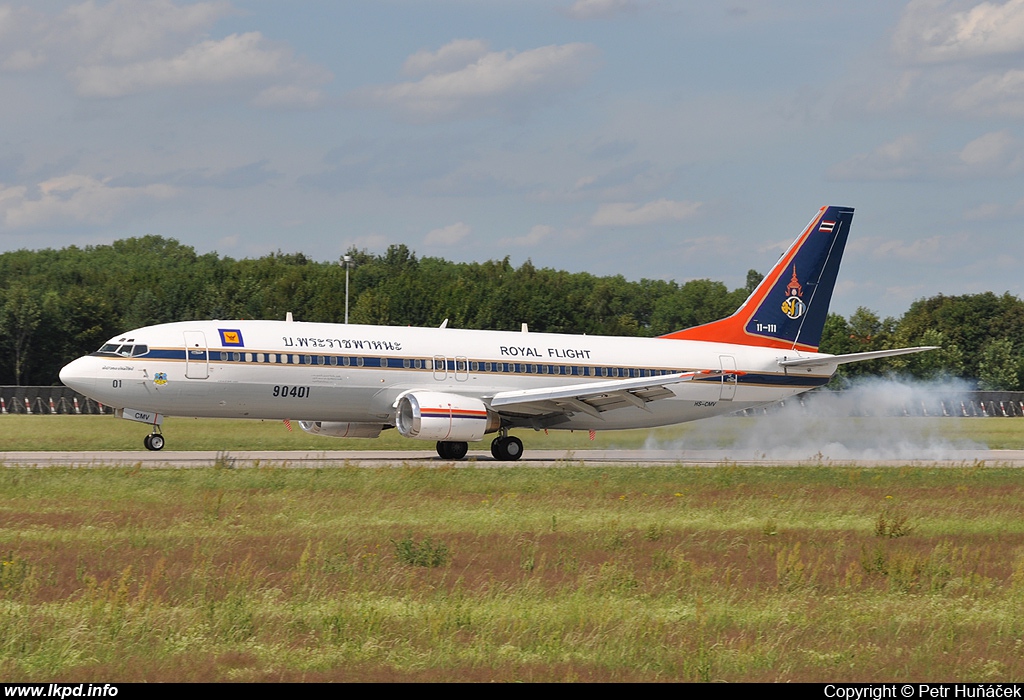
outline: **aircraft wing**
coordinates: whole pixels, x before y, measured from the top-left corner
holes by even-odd
[[[842,364],[915,353],[936,349],[939,346],[924,346],[918,347],[884,350],[829,356],[824,356],[811,358],[787,359],[778,360],[778,364],[783,367],[795,367],[806,368],[827,367]]]
[[[563,386],[500,392],[494,395],[490,401],[491,408],[499,412],[535,416],[575,413],[581,412],[599,418],[601,413],[623,407],[638,407],[647,410],[646,403],[672,397],[674,393],[667,387],[678,383],[721,376],[726,373],[720,370],[703,370],[692,372],[671,374],[659,376],[592,382]],[[740,372],[728,372],[736,375]]]

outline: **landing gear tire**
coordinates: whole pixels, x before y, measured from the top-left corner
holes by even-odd
[[[491,452],[493,457],[499,461],[516,461],[523,455],[523,443],[519,438],[512,436],[496,437],[491,444]]]
[[[164,446],[165,443],[163,435],[156,433],[145,436],[144,441],[144,445],[148,451],[160,451]]]
[[[461,460],[468,454],[468,443],[464,442],[448,442],[438,441],[436,445],[437,453],[442,459],[451,460]]]

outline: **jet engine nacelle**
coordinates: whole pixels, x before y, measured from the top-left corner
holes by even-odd
[[[397,410],[396,422],[398,431],[405,437],[431,441],[469,442],[481,440],[486,433],[495,432],[500,426],[500,417],[489,410],[483,402],[475,398],[439,392],[416,391],[402,394],[395,403]]]
[[[299,421],[300,427],[308,433],[341,438],[378,438],[383,428],[382,424],[347,422]]]

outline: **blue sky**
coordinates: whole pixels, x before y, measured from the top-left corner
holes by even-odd
[[[0,5],[0,250],[98,244],[153,233],[235,258],[298,250],[318,260],[335,260],[353,245],[376,253],[403,242],[419,254],[464,261],[493,259],[638,279],[712,279],[741,287],[750,268],[765,272],[821,205],[836,204],[858,209],[832,309],[847,316],[862,304],[883,315],[900,315],[918,297],[990,291],[1020,295],[1024,242],[1024,0],[883,2],[616,0],[411,0],[278,2],[138,0],[38,1]]]

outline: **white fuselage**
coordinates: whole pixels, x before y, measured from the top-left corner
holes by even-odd
[[[485,403],[498,392],[562,386],[701,370],[722,370],[735,373],[671,385],[672,398],[604,412],[598,417],[585,412],[570,413],[543,427],[562,429],[614,429],[651,427],[694,420],[777,401],[826,383],[830,375],[817,370],[780,368],[779,359],[816,356],[811,353],[715,342],[433,328],[391,327],[271,321],[193,321],[135,329],[109,342],[137,355],[123,356],[108,350],[77,359],[62,369],[61,378],[67,385],[109,406],[185,416],[353,422],[395,425],[395,399],[408,390],[446,392],[480,399]],[[532,425],[522,416],[506,421],[510,425]]]

